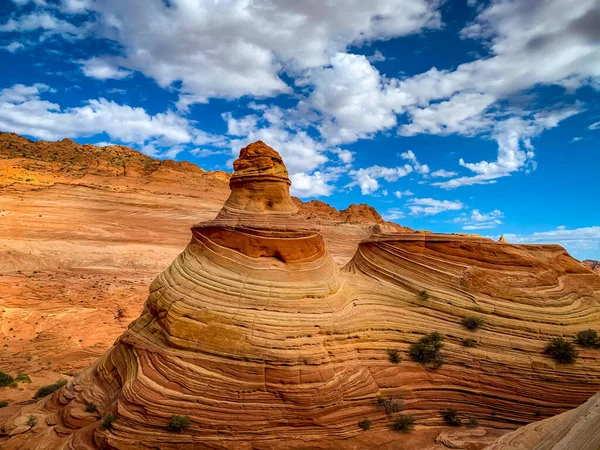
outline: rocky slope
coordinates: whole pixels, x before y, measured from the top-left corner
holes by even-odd
[[[600,320],[600,279],[556,245],[512,245],[474,236],[401,233],[374,236],[362,242],[348,265],[338,268],[318,227],[305,219],[290,196],[288,174],[277,152],[260,143],[243,148],[231,179],[231,194],[215,218],[194,226],[190,244],[153,283],[143,311],[106,354],[54,394],[6,419],[4,448],[160,448],[221,449],[254,448],[461,448],[480,449],[499,435],[495,430],[514,427],[578,406],[600,389],[600,351],[582,349],[575,365],[560,365],[542,353],[549,337],[570,337]],[[442,365],[435,369],[408,357],[410,345],[433,330],[443,334]],[[388,430],[398,413],[384,410],[377,399],[402,398],[404,411],[417,419],[416,433],[404,435]],[[440,410],[455,407],[464,419],[477,418],[479,428],[455,432],[443,427]],[[191,426],[179,434],[168,431],[170,417],[188,414]],[[461,324],[467,316],[484,320],[477,330],[469,330]],[[362,431],[357,423],[364,418],[371,420],[371,431]],[[114,418],[109,428],[100,426],[109,414]],[[98,411],[86,412],[85,405],[94,402]],[[25,425],[31,416],[37,419],[34,427]],[[464,339],[471,339],[474,345],[465,348]],[[405,359],[393,361],[394,351]]]
[[[585,264],[589,267],[595,272],[600,275],[600,261],[592,260],[584,260],[583,263]]]
[[[378,233],[385,232],[409,232],[414,230],[407,227],[403,227],[397,224],[385,221],[373,206],[365,204],[352,204],[347,208],[339,211],[326,203],[318,200],[312,200],[308,202],[303,202],[293,196],[293,199],[301,213],[306,219],[315,221],[318,223],[326,223],[328,222],[354,224],[369,223],[373,224],[373,231]]]
[[[189,241],[190,224],[214,218],[229,195],[229,172],[211,173],[189,164],[157,161],[125,147],[98,148],[94,146],[82,146],[67,140],[55,143],[33,142],[13,134],[0,134],[0,370],[15,375],[20,371],[29,374],[33,383],[0,390],[0,402],[7,401],[9,405],[0,409],[0,421],[19,410],[21,402],[29,401],[38,388],[61,379],[70,379],[101,356],[141,311],[148,286],[154,277],[168,266]],[[309,221],[321,231],[337,264],[342,266],[351,258],[360,240],[387,226],[378,223],[333,221],[311,214]],[[129,158],[129,165],[140,170],[122,170],[122,166],[109,161]],[[141,170],[146,164],[154,168],[147,173]]]
[[[484,450],[600,450],[600,392],[577,408],[554,417],[528,425],[502,437]]]
[[[230,175],[224,172],[207,172],[195,165],[185,161],[177,162],[170,160],[161,161],[147,156],[137,151],[127,147],[115,145],[100,147],[92,145],[80,145],[69,139],[55,142],[40,141],[32,141],[13,133],[0,133],[0,159],[22,159],[27,160],[27,165],[22,168],[27,172],[45,172],[61,174],[67,178],[80,178],[86,175],[109,176],[119,176],[133,178],[142,178],[146,177],[170,179],[177,172],[177,176],[190,175],[197,178],[204,175],[227,181]],[[4,183],[9,183],[12,179],[5,174],[3,178]]]
[[[22,184],[33,189],[61,184],[82,185],[123,190],[127,188],[149,190],[155,193],[165,192],[189,194],[192,190],[211,191],[210,195],[224,201],[229,193],[228,185],[231,173],[220,171],[206,171],[194,164],[184,161],[180,162],[154,159],[128,147],[114,145],[102,147],[78,144],[69,139],[55,142],[32,141],[13,133],[0,133],[0,188]],[[412,231],[394,223],[385,221],[373,207],[365,204],[358,205],[352,204],[347,209],[339,211],[323,202],[315,200],[306,203],[297,198],[292,198],[303,215],[312,222],[324,224],[367,224],[378,227],[371,231]]]

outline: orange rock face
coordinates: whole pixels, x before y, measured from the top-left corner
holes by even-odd
[[[584,260],[583,263],[587,265],[590,269],[600,275],[600,261],[590,260]]]
[[[30,400],[38,388],[61,379],[70,379],[104,354],[132,320],[139,316],[151,281],[172,262],[190,240],[190,224],[215,218],[230,194],[229,183],[232,173],[218,172],[209,173],[192,164],[155,160],[125,147],[112,146],[105,148],[77,144],[69,140],[56,142],[31,141],[13,134],[0,133],[0,369],[13,375],[23,371],[31,376],[32,384],[21,384],[16,388],[0,388],[0,401],[9,401],[9,406],[0,409],[0,423],[20,409],[20,402]],[[338,265],[343,265],[352,257],[360,240],[371,235],[373,223],[346,224],[316,215],[307,219],[320,233],[328,244],[330,253]],[[301,212],[303,203],[298,201]]]
[[[484,450],[568,450],[572,449],[583,450],[596,450],[600,448],[600,392],[577,408],[554,417],[528,425],[502,437],[489,446]]]
[[[267,216],[276,217],[280,215],[287,217],[291,214],[295,214],[299,211],[289,194],[290,181],[287,170],[279,154],[261,141],[259,141],[242,149],[239,157],[233,164],[235,171],[230,180],[231,193],[217,219],[221,219],[231,216],[241,218],[248,214],[251,222],[257,213],[261,216]]]
[[[404,227],[392,222],[386,222],[376,210],[372,206],[364,204],[357,205],[352,203],[348,208],[339,211],[326,203],[315,199],[305,203],[294,197],[294,201],[300,209],[302,214],[309,219],[316,219],[322,221],[337,222],[345,224],[373,224],[373,232],[376,233],[413,231],[411,228]]]
[[[231,194],[215,219],[193,226],[190,244],[152,284],[142,313],[100,359],[51,396],[24,408],[2,424],[7,433],[2,449],[119,449],[160,448],[164,449],[437,448],[459,442],[478,450],[497,437],[496,428],[516,427],[579,405],[600,389],[600,351],[582,348],[576,365],[562,366],[542,353],[549,338],[563,335],[569,338],[600,320],[600,279],[558,246],[500,244],[477,236],[404,233],[381,235],[363,241],[349,263],[340,271],[319,231],[305,219],[289,196],[289,181],[281,157],[262,142],[243,148],[231,179]],[[435,370],[409,358],[409,347],[425,334],[436,331],[443,335],[443,365]],[[397,413],[387,414],[377,400],[391,396],[403,398],[404,414],[414,415],[418,427],[412,436],[388,430]],[[464,418],[478,418],[480,428],[457,435],[443,428],[440,410],[455,407]],[[177,415],[190,417],[190,426],[179,434],[168,431],[169,420]],[[473,331],[462,326],[463,318],[476,316],[484,323]],[[357,426],[364,417],[372,422],[368,433]],[[37,417],[37,425],[30,429],[25,424],[30,416]],[[391,361],[390,350],[397,351],[403,361]],[[114,419],[109,427],[100,426],[109,413]],[[85,412],[85,404],[97,404],[97,412]],[[475,346],[464,347],[464,339],[474,340]]]

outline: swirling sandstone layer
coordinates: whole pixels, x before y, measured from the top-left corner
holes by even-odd
[[[580,263],[569,256],[561,247],[553,245],[521,245],[499,244],[487,239],[467,236],[403,234],[372,239],[362,242],[354,258],[345,269],[368,280],[358,283],[366,298],[385,298],[395,306],[386,315],[386,321],[402,325],[399,332],[424,333],[436,330],[446,335],[446,364],[439,370],[428,373],[426,380],[409,380],[404,372],[393,384],[407,385],[420,405],[448,403],[469,416],[495,422],[525,423],[561,410],[568,405],[579,405],[593,394],[600,381],[600,355],[598,351],[581,349],[579,361],[573,367],[557,364],[542,353],[548,338],[558,336],[572,337],[576,332],[597,325],[600,319],[599,281]],[[478,316],[486,322],[480,331],[471,332],[460,326],[461,318]],[[460,348],[460,341],[465,338],[476,339],[479,345],[472,349]],[[415,294],[425,288],[431,297],[427,301],[419,300]]]
[[[216,219],[193,227],[191,243],[153,283],[142,314],[99,361],[54,395],[22,411],[4,425],[12,437],[3,448],[77,449],[184,448],[364,448],[412,438],[387,431],[390,419],[377,404],[378,396],[402,396],[408,413],[415,415],[420,432],[442,425],[439,410],[456,407],[464,417],[476,417],[487,429],[528,423],[581,404],[600,389],[600,352],[583,349],[575,366],[561,366],[541,353],[550,336],[570,336],[600,321],[600,279],[558,246],[518,246],[470,236],[409,233],[385,235],[363,241],[354,257],[341,272],[331,257],[321,236],[303,220],[289,196],[288,174],[278,154],[261,142],[242,149],[231,182],[232,193]],[[387,349],[405,353],[411,343],[432,330],[445,334],[444,365],[436,371],[405,358],[399,365],[389,362]],[[177,414],[191,417],[191,427],[181,433],[168,432],[169,419]],[[466,316],[480,316],[486,322],[479,331],[467,331],[460,323]],[[356,423],[366,417],[373,422],[367,439]],[[99,427],[102,417],[110,413],[115,419],[110,430]],[[476,339],[478,346],[467,349],[460,344],[463,338]],[[33,430],[24,426],[30,414],[39,419]],[[85,403],[96,403],[99,412],[84,412]],[[425,301],[418,294],[425,289],[430,295]]]
[[[598,450],[600,446],[600,392],[582,405],[575,409],[545,420],[528,425],[502,437],[484,450]]]

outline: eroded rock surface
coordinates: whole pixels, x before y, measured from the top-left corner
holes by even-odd
[[[587,265],[592,270],[599,275],[600,275],[600,261],[592,260],[584,260],[583,263]]]
[[[577,408],[548,419],[530,424],[500,438],[489,446],[484,449],[487,450],[598,450],[600,446],[600,392]]]
[[[287,173],[279,155],[262,143],[243,148],[230,181],[232,192],[215,219],[193,226],[190,244],[152,284],[142,313],[99,360],[51,396],[9,418],[3,426],[9,436],[2,444],[5,449],[161,448],[165,449],[314,448],[444,448],[447,443],[467,442],[471,448],[482,448],[472,438],[485,439],[497,429],[514,427],[576,407],[600,389],[600,353],[596,350],[581,350],[578,362],[571,366],[559,365],[542,353],[549,337],[570,336],[600,320],[600,279],[556,245],[512,245],[474,236],[403,233],[381,235],[363,240],[351,261],[340,271],[318,229],[305,219],[289,196]],[[444,365],[435,371],[409,359],[409,345],[433,330],[444,334]],[[411,436],[388,431],[392,419],[376,402],[379,397],[401,396],[407,413],[415,416],[418,428]],[[454,406],[464,418],[477,418],[482,429],[462,434],[442,433],[441,409]],[[168,432],[169,419],[176,415],[189,415],[192,425],[182,433]],[[471,332],[461,325],[463,317],[477,316],[485,320],[482,328]],[[398,365],[389,361],[390,348],[405,356]],[[365,433],[356,424],[365,417],[372,421],[371,430]],[[108,413],[115,417],[109,430],[99,426]],[[37,425],[25,431],[23,427],[29,416],[37,417]],[[476,347],[464,348],[462,339],[475,339]],[[96,403],[98,412],[85,412],[85,404]]]

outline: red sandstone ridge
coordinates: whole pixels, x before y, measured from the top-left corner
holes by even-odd
[[[131,188],[191,195],[213,196],[216,200],[224,201],[230,193],[228,188],[232,173],[220,171],[207,171],[188,161],[157,160],[130,148],[122,146],[99,147],[92,145],[80,145],[67,138],[56,142],[39,141],[35,142],[13,133],[0,133],[0,186],[18,185],[35,189],[52,186],[58,183],[78,185],[110,187],[122,191],[128,184]],[[412,230],[394,223],[384,221],[375,209],[368,205],[350,205],[347,209],[340,211],[318,200],[305,202],[293,197],[295,205],[307,219],[327,226],[330,222],[337,223],[381,225],[368,232],[407,231]],[[260,148],[262,153],[248,154],[243,157],[261,158],[256,174],[262,174],[273,168],[273,151],[263,142],[253,144],[254,149]]]
[[[548,339],[560,336],[570,339],[596,321],[600,313],[600,280],[558,245],[514,245],[476,236],[411,233],[392,233],[362,240],[350,262],[340,269],[332,258],[327,240],[304,218],[289,197],[287,173],[278,154],[258,144],[242,151],[231,180],[231,193],[216,218],[193,226],[190,243],[152,283],[142,312],[99,359],[50,396],[17,411],[1,424],[3,449],[221,449],[258,448],[265,449],[464,448],[479,450],[499,436],[498,429],[515,428],[580,405],[600,389],[600,353],[593,349],[580,349],[580,360],[566,367],[543,353]],[[435,368],[409,357],[411,345],[433,331],[440,332],[443,346]],[[464,420],[477,419],[479,426],[473,430],[445,427],[440,412],[455,407]],[[401,415],[412,415],[417,424],[412,435],[390,431],[390,425]],[[169,421],[176,415],[189,416],[190,426],[178,434],[169,431]],[[462,320],[474,316],[483,320],[478,329],[466,329]],[[368,418],[371,430],[365,432],[357,425]],[[385,408],[390,398],[401,408]],[[96,404],[96,411],[85,410],[90,403]],[[33,416],[37,425],[26,426]],[[110,417],[110,427],[101,425]]]
[[[595,272],[599,275],[600,275],[600,261],[592,260],[584,260],[583,263],[587,265],[589,267]]]
[[[0,159],[6,160],[17,159],[24,159],[36,164],[35,166],[27,166],[30,172],[49,172],[58,173],[65,177],[80,178],[86,175],[131,177],[135,178],[154,177],[174,181],[182,174],[198,177],[207,176],[207,172],[195,165],[186,161],[180,162],[169,160],[157,160],[125,146],[113,145],[99,147],[92,145],[80,145],[69,139],[65,139],[55,142],[49,142],[40,140],[35,142],[12,133],[0,133]]]
[[[379,225],[378,232],[392,231],[403,232],[414,231],[408,227],[404,227],[392,222],[386,222],[377,211],[376,209],[369,205],[365,204],[352,204],[347,208],[339,211],[321,200],[312,200],[305,203],[294,197],[293,199],[305,217],[323,219],[330,221],[351,224],[362,224],[367,223]]]

